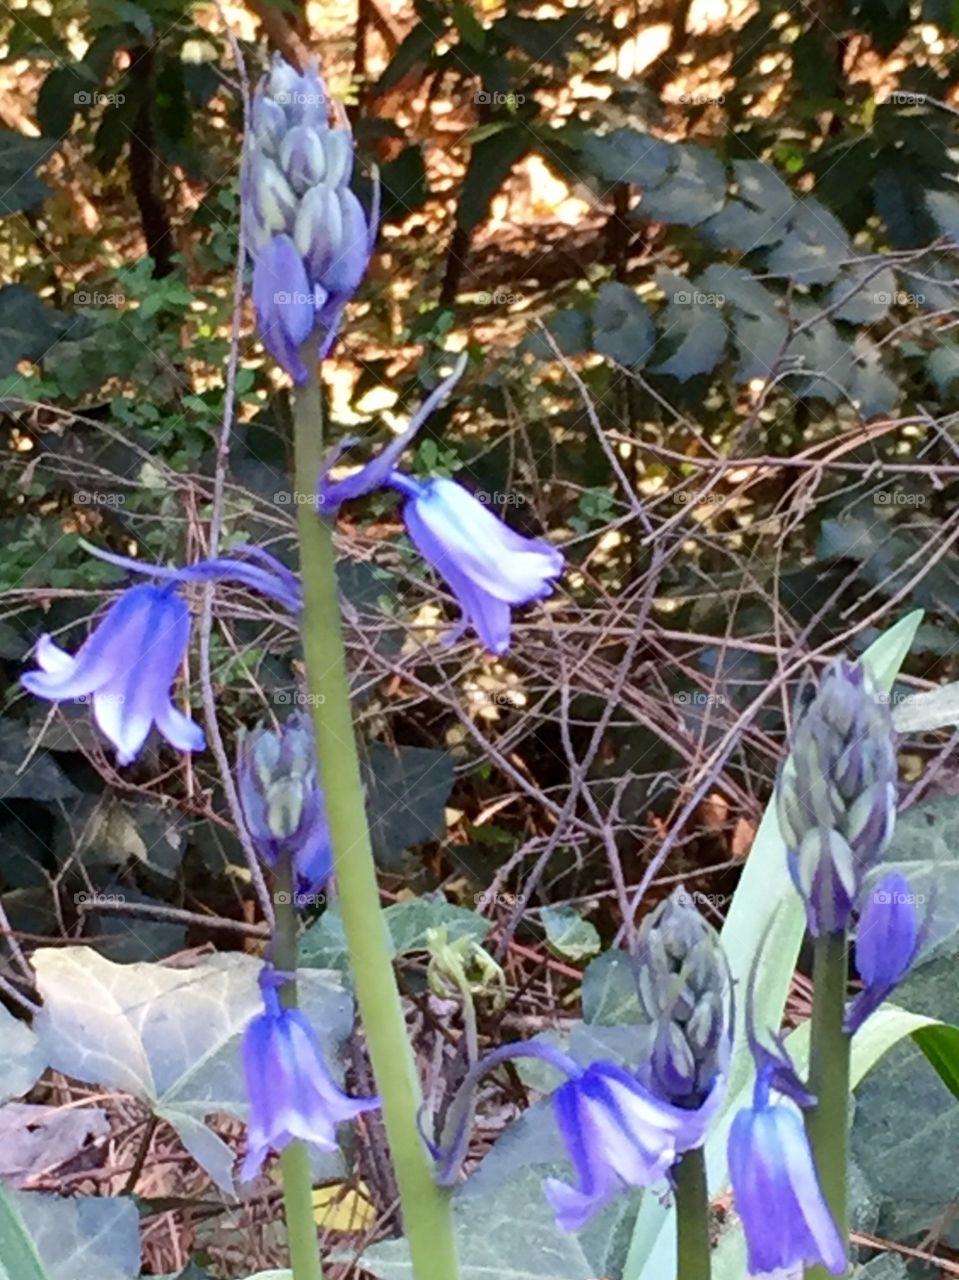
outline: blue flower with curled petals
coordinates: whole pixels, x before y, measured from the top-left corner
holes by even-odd
[[[792,1101],[770,1102],[771,1071],[766,1069],[757,1076],[753,1105],[738,1112],[731,1126],[728,1145],[728,1159],[732,1188],[747,1243],[747,1263],[749,1276],[789,1274],[802,1267],[820,1265],[834,1275],[845,1275],[847,1264],[846,1246],[822,1194],[799,1108]]]
[[[908,880],[899,872],[890,872],[882,877],[866,895],[856,927],[855,955],[857,968],[864,987],[847,1006],[844,1026],[848,1034],[853,1034],[892,993],[908,974],[921,948],[924,931],[917,907],[917,896],[911,892]]]
[[[357,1099],[349,1097],[337,1086],[324,1059],[316,1034],[304,1014],[297,1009],[282,1009],[274,986],[278,976],[267,966],[260,981],[266,1008],[249,1023],[243,1037],[242,1057],[249,1109],[247,1152],[240,1175],[245,1182],[257,1176],[270,1150],[280,1152],[293,1140],[300,1139],[323,1150],[336,1150],[336,1126],[380,1105],[378,1098]]]
[[[41,671],[27,672],[21,680],[32,694],[51,701],[92,697],[94,719],[116,749],[118,764],[129,764],[138,755],[153,725],[172,746],[183,751],[203,750],[205,742],[202,730],[171,703],[170,689],[189,643],[190,621],[188,608],[170,587],[138,585],[122,593],[74,657],[64,651],[46,634],[38,643],[36,655]]]

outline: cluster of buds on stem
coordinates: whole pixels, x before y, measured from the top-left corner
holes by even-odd
[[[680,887],[642,921],[637,944],[637,983],[640,1003],[646,1016],[651,1044],[639,1078],[658,1096],[677,1106],[700,1107],[726,1069],[731,1034],[730,985],[727,965],[717,932],[702,916],[686,892]]]
[[[332,867],[332,854],[324,801],[317,774],[313,732],[307,717],[298,712],[290,715],[277,732],[262,727],[242,734],[238,748],[237,773],[239,792],[245,823],[260,856],[273,869],[281,857],[290,857],[294,871],[296,892],[301,895],[313,894],[328,878]]]
[[[300,74],[277,54],[270,72],[258,86],[252,108],[252,127],[242,189],[247,242],[254,260],[253,300],[263,344],[299,386],[310,376],[301,353],[305,345],[313,342],[320,357],[333,345],[344,306],[359,286],[368,264],[375,230],[352,187],[354,140],[341,106],[330,101],[323,78],[314,64]]]
[[[896,790],[896,757],[893,726],[888,706],[877,698],[864,667],[839,659],[829,668],[816,695],[799,722],[777,785],[778,817],[787,848],[790,874],[805,903],[809,930],[815,936],[845,932],[868,870],[877,864],[891,837],[895,816]]]

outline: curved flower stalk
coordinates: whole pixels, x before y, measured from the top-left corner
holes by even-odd
[[[849,1036],[854,1034],[870,1015],[889,997],[908,974],[922,946],[924,930],[917,908],[921,900],[911,892],[908,880],[899,872],[891,872],[882,877],[865,896],[856,928],[855,953],[856,965],[864,987],[846,1007],[844,1028]]]
[[[118,764],[125,765],[136,759],[154,725],[175,750],[196,751],[205,748],[204,731],[171,703],[171,688],[189,645],[190,617],[187,606],[177,593],[177,587],[193,581],[232,581],[271,596],[289,609],[300,606],[292,574],[263,552],[259,564],[222,558],[179,568],[150,565],[90,547],[86,548],[111,564],[166,581],[164,586],[141,584],[128,588],[115,601],[75,655],[70,655],[45,634],[38,643],[35,653],[40,670],[24,674],[21,681],[28,691],[49,701],[92,698],[94,719],[116,750]]]
[[[243,1040],[242,1055],[249,1107],[248,1148],[240,1176],[246,1182],[258,1175],[269,1151],[281,1152],[297,1138],[322,1150],[336,1150],[336,1126],[380,1105],[378,1098],[358,1099],[347,1096],[332,1079],[316,1035],[303,1013],[295,1008],[282,1008],[277,993],[277,983],[285,980],[269,966],[264,967],[260,983],[266,1008],[248,1024]]]
[[[238,744],[237,767],[238,790],[246,826],[262,860],[273,870],[282,857],[291,861],[297,901],[310,898],[324,885],[332,872],[332,850],[324,799],[317,775],[313,731],[307,716],[294,711],[276,732],[264,728],[242,733]]]
[[[841,934],[848,924],[868,870],[875,866],[891,838],[895,817],[897,775],[894,730],[888,705],[877,698],[864,667],[839,658],[828,668],[815,697],[799,721],[791,743],[791,751],[777,782],[777,803],[780,826],[787,845],[789,872],[805,903],[809,930],[816,937]]]
[[[302,353],[313,345],[320,359],[328,353],[335,340],[344,308],[361,283],[372,251],[377,215],[375,207],[369,221],[351,185],[354,156],[353,138],[342,109],[329,98],[323,78],[314,63],[299,73],[277,53],[271,69],[256,91],[251,114],[252,133],[241,191],[253,264],[253,300],[260,334],[266,348],[299,386],[310,377]]]
[[[565,564],[563,554],[548,542],[517,535],[459,483],[443,477],[421,482],[396,469],[400,456],[435,407],[444,399],[464,371],[466,361],[462,356],[453,373],[433,393],[405,431],[360,471],[338,483],[328,480],[332,459],[320,479],[319,508],[326,513],[334,512],[341,503],[386,486],[404,496],[403,516],[409,536],[425,560],[444,578],[461,606],[463,617],[444,642],[454,643],[471,623],[487,648],[498,656],[510,647],[511,608],[550,596]]]

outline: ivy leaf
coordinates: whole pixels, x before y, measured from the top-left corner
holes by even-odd
[[[638,999],[634,963],[626,951],[610,950],[593,959],[585,971],[582,986],[582,1003],[584,1020],[588,1025],[615,1026],[641,1023],[644,1018]]]
[[[40,1048],[52,1067],[81,1082],[123,1090],[139,1098],[176,1129],[185,1146],[222,1189],[232,1193],[233,1151],[202,1122],[207,1115],[220,1111],[243,1117],[246,1113],[246,1093],[242,1078],[239,1041],[246,1024],[263,1006],[257,982],[262,965],[254,957],[231,953],[212,956],[190,970],[171,969],[154,963],[114,964],[86,946],[67,949],[40,949],[33,956],[43,1006],[33,1021]],[[337,976],[312,970],[301,971],[302,1005],[332,1061],[352,1025],[352,1003]]]
[[[695,375],[712,372],[725,350],[728,332],[721,310],[721,295],[708,294],[682,277],[665,269],[659,269],[655,275],[669,302],[661,322],[661,338],[674,347],[673,354],[652,369],[655,373],[672,376],[683,383]]]
[[[702,232],[708,239],[725,247],[731,247],[743,252],[778,243],[787,232],[787,217],[796,202],[793,193],[772,168],[762,162],[737,160],[733,166],[740,198],[731,200],[702,226]]]
[[[831,313],[833,318],[857,325],[871,324],[883,319],[896,299],[898,286],[895,273],[888,267],[877,272],[875,263],[862,262],[843,269],[830,290],[827,303],[831,307],[842,300],[841,305]]]
[[[594,925],[585,919],[571,906],[543,907],[540,916],[546,935],[546,941],[552,950],[563,957],[576,962],[595,956],[601,949],[600,936]]]
[[[72,1198],[26,1192],[7,1192],[0,1190],[0,1280],[89,1280],[134,1280],[140,1273],[139,1215],[132,1198],[83,1196]]]
[[[714,153],[696,144],[676,144],[671,154],[668,174],[654,189],[644,191],[639,213],[650,220],[682,226],[696,226],[723,208],[726,196],[726,177],[724,167]]]
[[[941,235],[946,236],[954,244],[959,245],[959,196],[940,191],[927,191],[925,198],[925,203]]]
[[[808,199],[798,203],[789,219],[788,232],[782,241],[767,257],[768,270],[775,275],[783,275],[797,282],[809,285],[829,283],[834,280],[844,262],[855,256],[844,228],[833,215],[816,199]]]
[[[0,130],[0,216],[17,212],[37,206],[49,193],[49,187],[35,176],[35,170],[57,147],[57,142],[45,137],[32,138],[11,130]]]
[[[384,868],[396,866],[405,850],[412,846],[439,838],[445,831],[445,807],[453,785],[454,776],[452,756],[447,751],[403,746],[395,751],[381,743],[375,742],[369,745],[365,773],[366,795],[371,837],[376,858]]]
[[[947,395],[959,374],[959,346],[942,343],[929,356],[926,363],[928,372],[941,396]]]
[[[593,344],[596,351],[610,359],[628,367],[642,367],[656,343],[656,331],[648,309],[632,288],[617,282],[607,282],[599,290],[593,312]]]
[[[666,177],[674,144],[663,142],[641,131],[630,128],[621,128],[606,134],[589,134],[579,144],[580,154],[588,169],[599,178],[611,183],[628,183],[645,189],[653,187]]]

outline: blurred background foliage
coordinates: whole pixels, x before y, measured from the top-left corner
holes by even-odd
[[[118,773],[82,706],[30,703],[16,681],[41,631],[73,645],[125,576],[82,552],[80,537],[147,560],[182,561],[205,553],[225,414],[229,424],[224,540],[261,542],[294,566],[289,399],[241,309],[236,379],[229,383],[244,97],[274,47],[294,61],[318,52],[333,90],[347,102],[366,175],[378,168],[385,201],[377,254],[325,374],[331,435],[386,440],[435,384],[443,352],[469,351],[468,374],[416,446],[417,471],[454,474],[521,532],[552,534],[570,556],[563,592],[519,620],[514,653],[495,661],[468,639],[440,648],[451,605],[408,547],[393,499],[379,494],[349,509],[340,525],[341,573],[370,808],[387,901],[440,893],[398,950],[407,987],[424,1005],[424,930],[463,906],[506,969],[516,1002],[482,1012],[490,1036],[506,1018],[579,1005],[582,965],[616,941],[651,860],[671,841],[648,901],[683,876],[720,917],[768,796],[796,686],[836,646],[856,651],[910,607],[928,611],[900,693],[955,677],[959,342],[954,336],[959,235],[959,11],[950,0],[825,0],[799,5],[743,0],[573,4],[454,0],[192,4],[182,0],[36,0],[0,10],[0,415],[0,658],[6,675],[0,719],[0,902],[23,945],[80,938],[113,960],[150,960],[191,948],[259,946],[254,898],[211,757],[178,760],[158,745]],[[223,731],[285,715],[304,701],[296,631],[259,599],[220,592],[211,637],[212,674]],[[927,734],[903,746],[907,798],[953,806],[948,736]],[[311,931],[314,962],[335,965],[342,949],[335,911],[317,905]],[[944,1204],[938,1203],[888,1231],[918,1239]],[[589,972],[594,1007],[608,997],[606,955]],[[877,1194],[874,1224],[900,1194],[889,1185]],[[194,654],[185,688],[200,714]],[[799,980],[792,1013],[807,1007]]]

